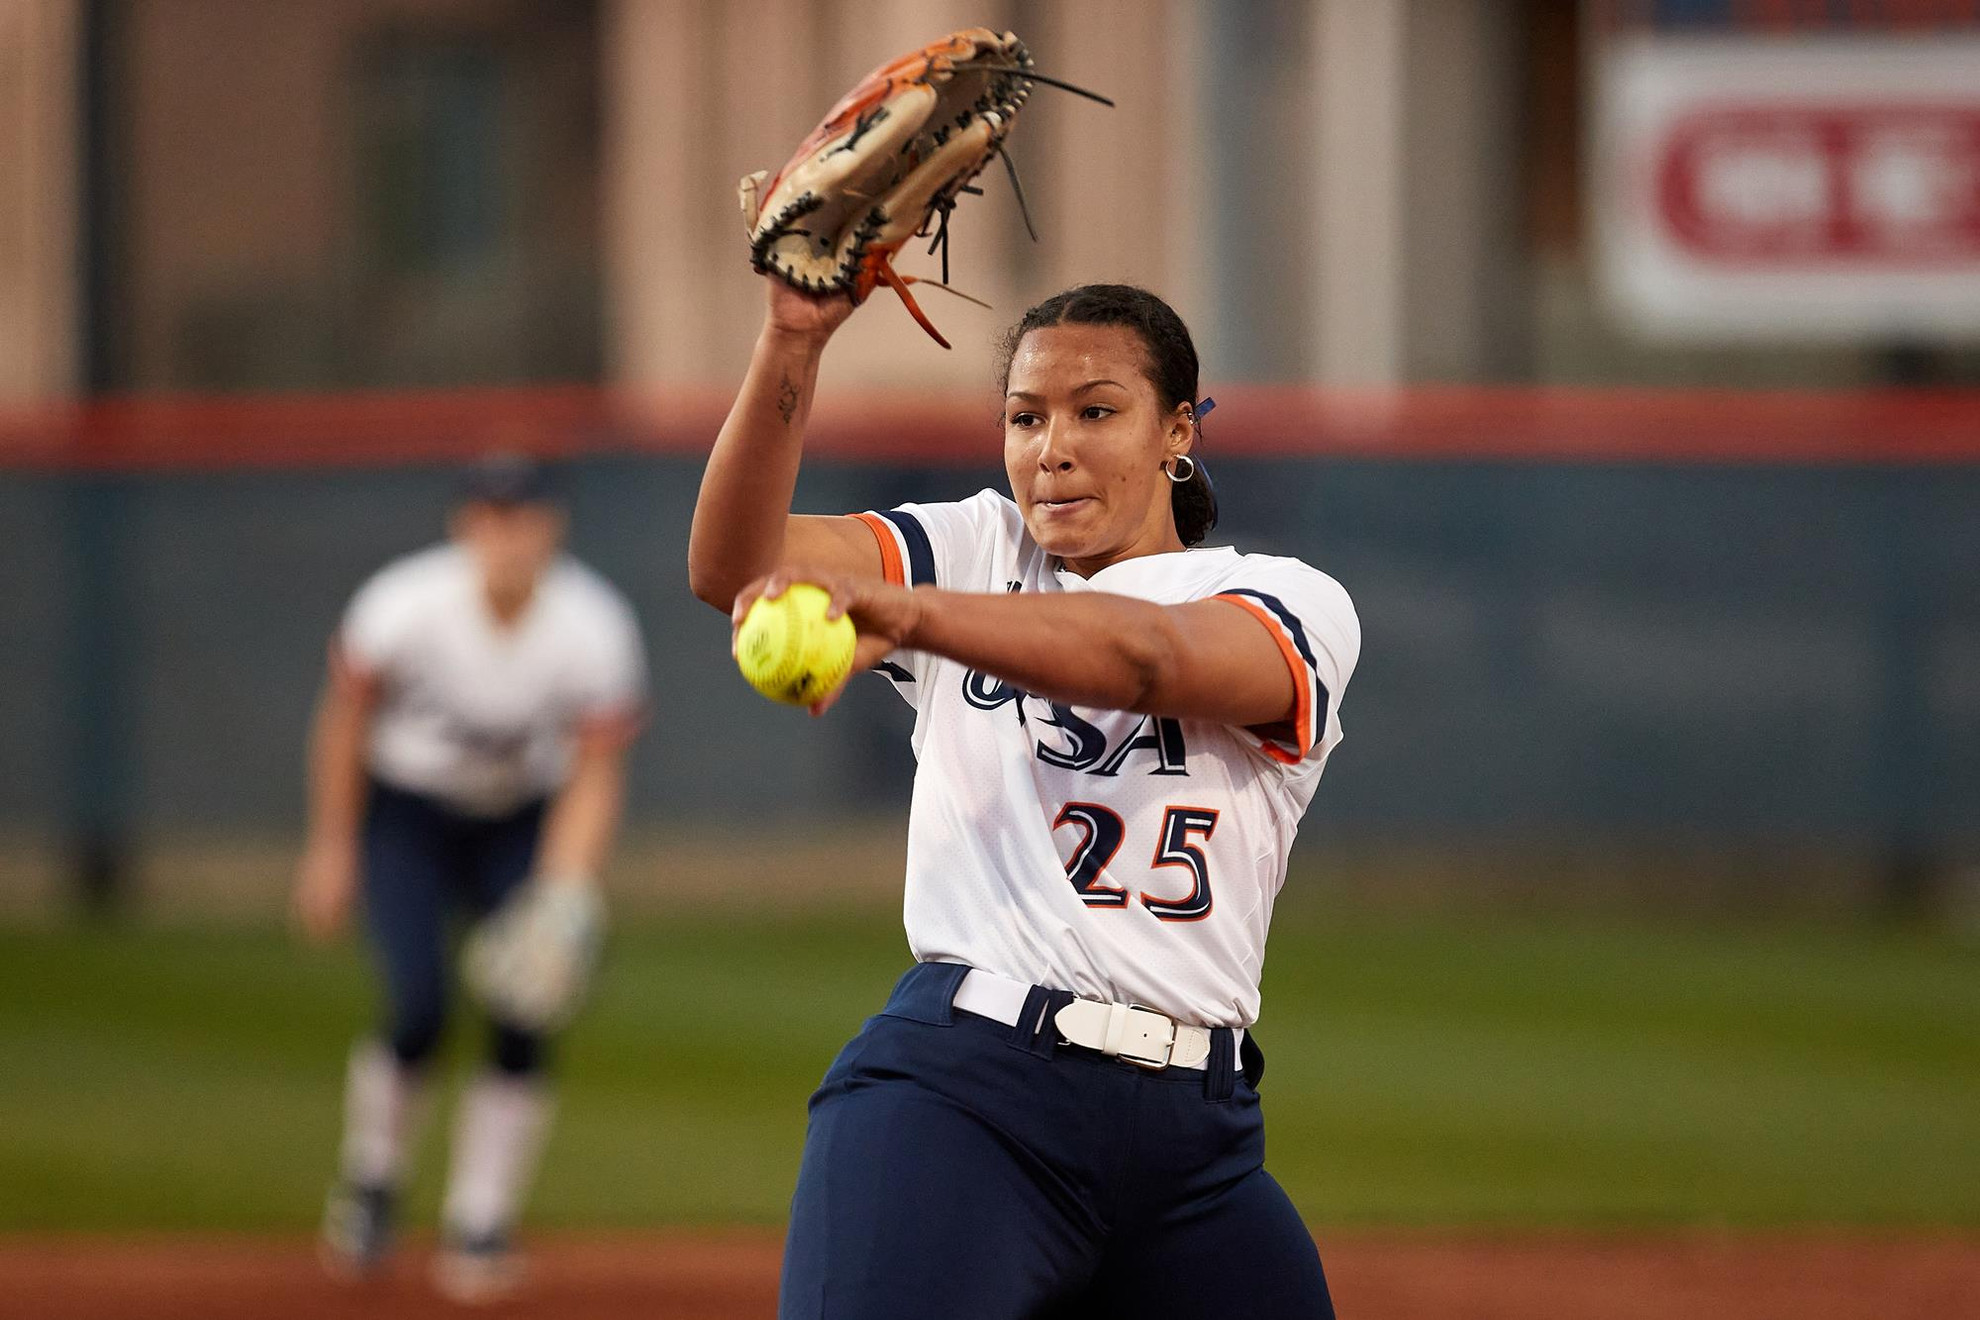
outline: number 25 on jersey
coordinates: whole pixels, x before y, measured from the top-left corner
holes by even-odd
[[[1151,864],[1151,872],[1161,868],[1180,868],[1191,877],[1191,890],[1182,898],[1164,898],[1144,891],[1138,894],[1139,901],[1155,916],[1166,921],[1195,921],[1207,916],[1212,908],[1212,890],[1208,862],[1202,849],[1190,840],[1197,835],[1207,842],[1215,830],[1219,814],[1213,809],[1172,805],[1166,809]],[[1102,883],[1102,878],[1126,839],[1126,825],[1112,809],[1092,802],[1067,802],[1054,821],[1054,830],[1067,826],[1077,827],[1083,836],[1066,863],[1066,876],[1086,906],[1097,908],[1124,908],[1130,903],[1127,888]]]

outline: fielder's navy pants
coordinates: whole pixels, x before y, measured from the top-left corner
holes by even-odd
[[[965,967],[926,962],[905,974],[882,1010],[841,1053],[814,1096],[783,1265],[779,1315],[785,1320],[880,1320],[935,1316],[947,1320],[1029,1320],[1033,1317],[1328,1319],[1334,1314],[1316,1246],[1284,1192],[1263,1169],[1263,1132],[1257,1092],[1236,1065],[1230,1032],[1217,1032],[1209,1069],[1151,1071],[1057,1043],[1048,1017],[1071,996],[1034,988],[1020,1027],[1015,1028],[950,1007]]]
[[[436,800],[374,781],[370,788],[363,833],[364,894],[367,926],[387,989],[385,1036],[398,1060],[410,1066],[422,1066],[437,1050],[448,1013],[450,919],[460,914],[474,919],[492,911],[532,874],[546,805],[538,800],[502,817],[481,818],[463,814]],[[541,1036],[499,1022],[491,1023],[494,1066],[510,1074],[530,1074],[543,1068],[546,1052]]]

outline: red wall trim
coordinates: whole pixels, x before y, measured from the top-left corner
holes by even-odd
[[[1772,392],[1431,387],[1395,392],[1252,387],[1216,390],[1220,405],[1205,425],[1204,455],[1415,461],[1730,464],[1980,464],[1980,390]],[[549,457],[610,453],[705,454],[727,409],[728,397],[706,390],[620,395],[586,386],[466,391],[112,399],[0,416],[0,470],[149,472],[371,466],[455,462],[495,448],[523,449]],[[813,456],[843,461],[975,466],[996,463],[1001,443],[995,399],[988,396],[828,391],[815,411],[806,450]]]

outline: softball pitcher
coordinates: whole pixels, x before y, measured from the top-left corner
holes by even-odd
[[[1028,310],[1004,346],[1003,455],[1010,490],[842,518],[788,512],[823,350],[852,305],[769,281],[769,309],[746,377],[705,470],[688,559],[695,594],[739,618],[750,602],[799,580],[820,583],[859,630],[854,670],[878,665],[916,712],[904,921],[916,964],[833,1064],[815,1095],[784,1257],[783,1317],[1331,1316],[1331,1303],[1315,1243],[1264,1164],[1255,1024],[1267,927],[1297,826],[1341,733],[1340,702],[1360,650],[1359,620],[1336,581],[1299,561],[1200,546],[1217,513],[1208,474],[1191,452],[1199,437],[1198,357],[1182,320],[1153,293],[1116,284],[1076,287]]]
[[[548,1123],[547,1036],[575,1009],[602,920],[594,884],[620,817],[625,754],[639,723],[646,669],[637,623],[622,596],[594,572],[559,551],[565,522],[543,470],[529,460],[498,456],[471,470],[450,521],[451,541],[389,564],[358,591],[333,642],[309,760],[310,830],[294,893],[298,923],[315,939],[336,935],[361,891],[366,925],[386,986],[386,1019],[377,1036],[360,1040],[349,1055],[340,1174],[325,1214],[323,1250],[333,1268],[359,1274],[380,1265],[389,1247],[409,1148],[449,1008],[449,921],[471,919],[465,971],[491,1017],[488,1065],[460,1093],[434,1278],[445,1293],[474,1301],[505,1293],[517,1278],[509,1238]]]

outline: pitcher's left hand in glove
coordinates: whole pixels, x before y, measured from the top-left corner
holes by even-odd
[[[932,238],[930,252],[941,248],[946,289],[948,217],[961,195],[975,191],[969,183],[998,155],[1035,82],[1059,86],[1110,105],[1112,101],[1037,73],[1025,45],[1012,34],[974,28],[957,32],[877,68],[840,100],[773,178],[761,170],[744,177],[739,188],[753,266],[811,294],[847,293],[856,306],[880,283],[894,288],[918,323],[943,347],[950,347],[917,305],[906,286],[923,280],[895,273],[891,260],[911,237]]]
[[[565,1025],[582,1005],[596,964],[604,930],[603,905],[592,882],[536,877],[471,931],[464,954],[465,979],[472,994],[499,1021],[532,1031],[550,1031]]]

